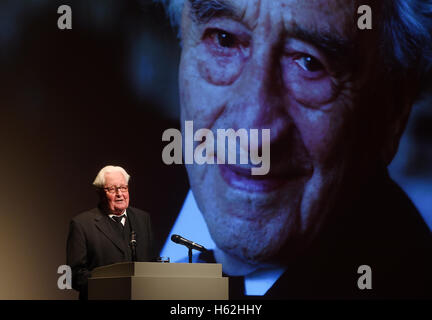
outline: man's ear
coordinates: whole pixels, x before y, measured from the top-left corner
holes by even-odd
[[[387,106],[388,110],[386,114],[384,126],[386,127],[385,138],[384,144],[382,150],[382,159],[385,165],[388,166],[395,156],[398,150],[400,140],[402,135],[405,130],[411,111],[418,93],[418,81],[408,79],[408,76],[404,81],[400,81],[398,85],[393,86],[393,90],[390,93],[389,105]]]

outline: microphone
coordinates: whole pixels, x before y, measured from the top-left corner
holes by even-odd
[[[194,249],[202,252],[206,252],[207,250],[205,247],[182,237],[178,235],[174,234],[171,236],[171,240],[176,243],[179,244],[183,245],[189,248],[190,249]]]
[[[131,233],[130,248],[131,246],[132,260],[134,262],[136,262],[136,247],[137,243],[136,238],[136,232],[132,230]]]

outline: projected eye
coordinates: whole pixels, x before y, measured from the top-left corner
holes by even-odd
[[[324,71],[325,69],[321,62],[311,56],[305,55],[295,60],[298,65],[306,71],[311,72],[317,72]]]
[[[223,20],[223,22],[216,23],[224,28],[215,27],[209,27],[205,29],[202,35],[200,44],[197,50],[203,50],[195,56],[198,60],[198,66],[200,74],[206,81],[215,85],[221,85],[226,86],[232,84],[240,75],[246,62],[250,56],[251,52],[251,38],[249,32],[242,26],[236,22],[228,20]]]
[[[203,39],[211,53],[218,56],[232,56],[244,52],[248,45],[247,41],[242,41],[239,36],[234,34],[230,32],[219,29],[210,29],[205,32]]]
[[[231,48],[235,46],[236,45],[236,41],[237,39],[231,34],[227,32],[222,31],[218,30],[216,34],[218,44],[223,47],[227,48]]]
[[[281,63],[283,79],[288,92],[290,93],[293,98],[306,107],[314,108],[318,108],[322,105],[328,103],[334,96],[336,92],[332,84],[331,70],[329,72],[327,65],[311,54],[300,51],[296,51],[292,50],[283,56]]]

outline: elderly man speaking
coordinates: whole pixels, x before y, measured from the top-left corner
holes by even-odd
[[[194,199],[216,246],[211,253],[200,257],[202,261],[222,263],[224,273],[232,277],[230,298],[244,298],[249,284],[264,279],[267,286],[264,291],[251,293],[271,298],[378,298],[431,297],[432,244],[431,233],[411,201],[389,177],[387,167],[394,157],[413,104],[419,95],[421,85],[430,70],[431,62],[432,2],[424,0],[164,0],[164,4],[174,24],[179,26],[182,50],[179,73],[181,122],[193,121],[196,128],[207,128],[215,134],[219,128],[271,129],[271,171],[265,176],[250,175],[251,164],[186,165]],[[370,7],[372,28],[359,28],[359,7]]]
[[[128,184],[130,176],[123,168],[116,166],[107,166],[99,171],[93,183],[96,188],[100,198],[98,207],[80,214],[72,219],[67,242],[67,263],[72,269],[72,287],[80,292],[80,299],[86,300],[87,296],[87,283],[91,270],[96,267],[126,261],[148,261],[153,260],[153,238],[150,218],[149,214],[143,211],[129,206],[129,195]],[[135,249],[130,245],[132,235],[136,241]]]

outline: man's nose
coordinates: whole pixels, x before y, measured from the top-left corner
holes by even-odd
[[[237,87],[234,91],[232,110],[239,110],[236,123],[237,128],[255,129],[261,129],[270,128],[271,141],[278,140],[291,125],[292,121],[288,113],[285,98],[284,88],[280,68],[280,62],[278,48],[277,44],[267,44],[263,41],[260,48],[255,49],[250,59],[246,64],[243,74],[239,79]]]

